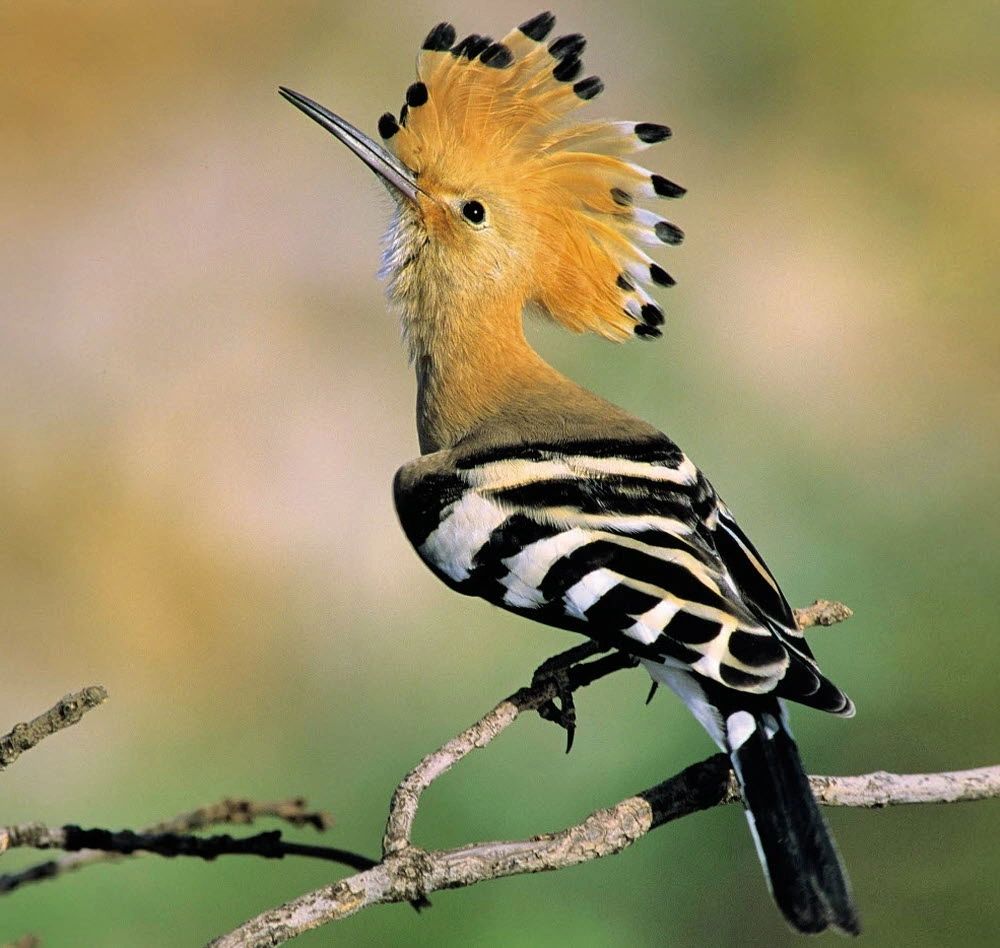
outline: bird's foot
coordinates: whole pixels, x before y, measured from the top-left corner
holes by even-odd
[[[531,684],[533,689],[550,683],[554,688],[556,697],[548,700],[538,707],[537,712],[542,719],[555,723],[566,731],[566,754],[572,749],[576,728],[576,711],[573,696],[573,686],[570,679],[570,672],[574,665],[607,650],[594,641],[589,641],[551,657],[537,667],[533,674]]]
[[[585,660],[609,651],[609,647],[594,641],[589,641],[551,657],[540,665],[533,674],[531,686],[535,688],[549,684],[553,686],[556,695],[537,708],[537,713],[545,720],[551,721],[566,731],[566,754],[572,749],[576,728],[576,712],[573,694],[575,690],[619,669],[635,666],[636,659],[618,652],[592,663],[585,663]]]

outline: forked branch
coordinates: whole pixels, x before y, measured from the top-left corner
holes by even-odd
[[[485,748],[528,710],[573,731],[572,692],[634,662],[616,652],[583,663],[577,659],[601,653],[599,648],[584,648],[569,653],[577,663],[537,676],[531,686],[515,692],[472,725],[427,756],[401,781],[392,798],[380,862],[341,850],[285,842],[274,832],[238,840],[229,836],[195,837],[190,832],[221,823],[251,823],[260,816],[325,830],[331,821],[326,813],[309,811],[301,799],[261,803],[245,800],[225,800],[148,827],[138,833],[23,824],[0,828],[0,852],[19,846],[71,850],[55,860],[0,878],[0,892],[137,851],[208,858],[230,853],[264,856],[305,855],[337,861],[361,871],[260,915],[211,943],[218,948],[278,945],[306,931],[382,903],[409,902],[419,909],[431,892],[519,874],[556,870],[619,852],[653,829],[692,813],[741,799],[726,756],[719,754],[697,763],[671,778],[557,832],[515,841],[480,842],[448,850],[425,851],[412,844],[412,830],[424,791],[471,752]],[[822,805],[876,808],[900,804],[958,802],[1000,797],[1000,765],[958,772],[902,775],[881,772],[848,777],[810,776],[816,798]],[[95,686],[65,698],[50,710],[0,738],[0,769],[49,735],[80,720],[84,712],[106,700],[105,689]],[[820,601],[795,613],[800,626],[831,625],[850,617],[851,611],[839,603]]]
[[[596,810],[579,823],[559,831],[522,840],[483,842],[448,850],[425,851],[412,844],[412,829],[424,791],[470,753],[485,748],[527,710],[542,713],[556,700],[592,681],[627,663],[609,656],[568,670],[562,682],[552,677],[512,694],[468,728],[425,757],[402,781],[392,797],[383,846],[383,860],[373,868],[309,893],[262,914],[212,942],[213,948],[240,948],[278,945],[308,930],[352,915],[373,905],[418,899],[440,889],[462,887],[506,876],[556,870],[620,852],[653,829],[689,814],[741,799],[728,759],[720,753],[692,766],[668,780],[605,809]],[[881,773],[842,777],[816,776],[809,778],[818,801],[823,805],[877,808],[899,804],[970,801],[1000,796],[1000,765],[961,772],[905,775]],[[795,613],[800,626],[831,625],[850,617],[851,611],[840,603],[820,601]]]

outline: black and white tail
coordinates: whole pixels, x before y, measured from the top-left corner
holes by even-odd
[[[747,817],[772,894],[789,923],[803,933],[819,933],[832,926],[852,935],[860,934],[860,922],[843,866],[810,787],[782,709],[776,698],[748,710],[730,710],[724,717],[727,748],[743,794]]]

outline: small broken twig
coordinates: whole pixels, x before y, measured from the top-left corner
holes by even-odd
[[[803,630],[817,625],[822,626],[830,626],[846,620],[853,616],[853,611],[844,604],[836,601],[819,599],[815,601],[808,607],[798,608],[793,611],[799,630]]]
[[[108,700],[108,693],[103,686],[95,685],[65,696],[52,707],[28,722],[16,724],[9,733],[0,738],[0,772],[10,765],[23,753],[31,749],[47,737],[80,721],[83,715]]]

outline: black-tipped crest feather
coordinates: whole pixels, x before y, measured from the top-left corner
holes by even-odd
[[[575,93],[583,100],[589,100],[597,96],[603,91],[604,87],[603,81],[598,76],[592,76],[576,82],[573,87]]]
[[[670,137],[672,133],[670,128],[663,125],[643,122],[635,124],[635,134],[643,143],[650,144],[654,144],[662,141]]]
[[[583,77],[581,56],[587,41],[581,33],[568,33],[548,41],[556,20],[551,13],[545,11],[523,22],[500,41],[472,32],[460,39],[451,23],[438,23],[426,36],[418,62],[418,80],[410,85],[397,120],[388,114],[379,119],[378,132],[398,158],[424,182],[435,182],[435,168],[458,164],[464,174],[477,167],[478,182],[498,181],[496,188],[516,187],[526,201],[525,186],[536,180],[543,188],[549,212],[556,212],[562,238],[545,243],[572,257],[573,262],[554,260],[542,270],[562,276],[537,298],[541,310],[574,330],[591,329],[618,341],[633,335],[655,339],[665,318],[648,294],[654,287],[672,285],[673,279],[641,250],[637,243],[676,244],[684,237],[680,229],[639,206],[649,198],[681,195],[683,189],[659,175],[631,163],[622,156],[648,148],[670,136],[668,127],[647,122],[569,121],[570,111],[585,105],[605,89],[598,76]],[[453,170],[440,175],[454,183]],[[618,277],[627,274],[627,290]]]
[[[421,48],[426,51],[447,51],[454,45],[456,38],[456,32],[454,26],[447,22],[442,22],[435,26],[428,34]]]
[[[557,59],[563,59],[571,57],[579,58],[579,54],[585,49],[587,41],[585,37],[578,33],[562,36],[558,38],[550,44],[548,48],[550,55]]]
[[[582,62],[576,55],[571,55],[559,61],[552,71],[553,77],[561,82],[570,82],[576,79],[582,71]]]
[[[555,17],[551,12],[545,11],[526,21],[519,26],[520,31],[529,38],[537,42],[543,41],[550,33],[555,23]]]
[[[513,63],[513,56],[510,50],[506,46],[501,43],[493,43],[482,52],[480,59],[484,64],[494,68],[501,69],[506,68]]]

